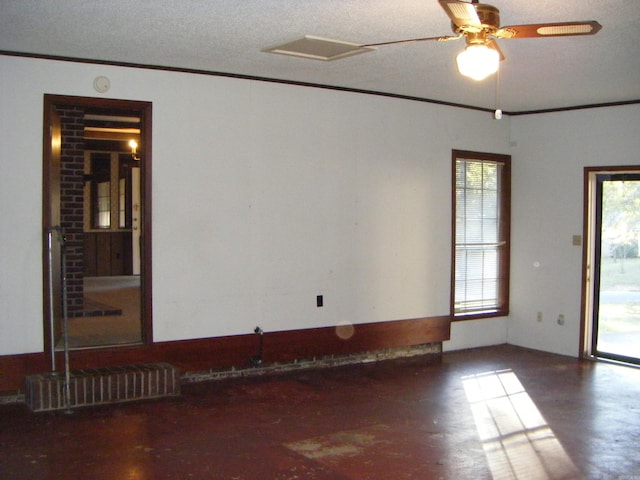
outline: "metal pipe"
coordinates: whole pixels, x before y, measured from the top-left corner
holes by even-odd
[[[65,380],[64,384],[65,390],[65,404],[66,408],[65,413],[70,414],[74,412],[71,409],[70,384],[70,372],[69,349],[68,326],[67,292],[66,258],[66,247],[64,238],[60,233],[61,241],[61,264],[62,276],[62,303],[63,337],[64,358]]]
[[[49,314],[50,336],[51,372],[56,375],[55,341],[54,319],[55,315],[54,306],[53,277],[53,228],[49,228],[47,233],[48,251],[48,266],[49,294]]]
[[[60,247],[62,305],[62,319],[65,381],[64,382],[64,397],[66,409],[66,413],[73,413],[71,409],[70,384],[70,369],[69,352],[67,291],[68,293],[67,280],[66,257],[66,243],[60,226],[53,226],[48,229],[49,283],[49,304],[51,347],[51,359],[52,373],[57,375],[55,352],[56,354],[55,319],[55,306],[53,260],[53,255],[54,233]]]
[[[251,365],[256,366],[261,365],[263,360],[263,337],[264,331],[257,325],[253,332],[259,336],[259,351],[257,356],[251,356],[249,360]]]

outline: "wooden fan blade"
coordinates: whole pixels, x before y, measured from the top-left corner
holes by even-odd
[[[497,42],[493,39],[489,39],[488,41],[487,39],[487,46],[497,51],[499,55],[500,61],[506,60],[505,59],[505,57]]]
[[[458,27],[469,26],[481,27],[482,25],[475,8],[471,3],[453,0],[439,0],[440,4],[453,23]]]
[[[562,36],[591,35],[595,34],[603,27],[596,21],[584,21],[582,22],[567,22],[506,26],[497,30],[493,35],[499,38],[528,38],[545,37]]]
[[[430,37],[410,39],[392,41],[375,43],[370,44],[366,44],[359,46],[364,48],[390,45],[399,44],[418,42],[429,41],[443,41],[456,40],[462,38],[462,35],[455,36],[448,36]]]

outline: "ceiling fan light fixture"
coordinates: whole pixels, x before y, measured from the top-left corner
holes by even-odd
[[[471,44],[466,47],[465,50],[458,54],[456,60],[458,69],[461,74],[478,81],[485,79],[488,76],[497,72],[499,66],[500,56],[498,51],[483,44]]]

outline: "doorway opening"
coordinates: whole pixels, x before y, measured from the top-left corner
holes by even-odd
[[[640,233],[640,169],[627,168],[623,169],[588,169],[585,174],[588,216],[587,220],[588,234],[585,268],[585,314],[584,319],[583,352],[587,356],[640,365],[640,257],[639,253]]]
[[[152,343],[151,294],[151,188],[151,103],[145,102],[45,95],[43,223],[46,238],[44,252],[45,345],[55,364],[54,351],[62,349],[63,319],[67,320],[68,344],[71,349],[108,347]]]

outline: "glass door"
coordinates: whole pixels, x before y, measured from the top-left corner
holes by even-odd
[[[640,173],[620,173],[618,174],[600,174],[596,175],[595,208],[595,223],[596,229],[593,304],[593,330],[591,350],[594,356],[626,362],[640,364],[640,261],[639,250],[640,228]]]

